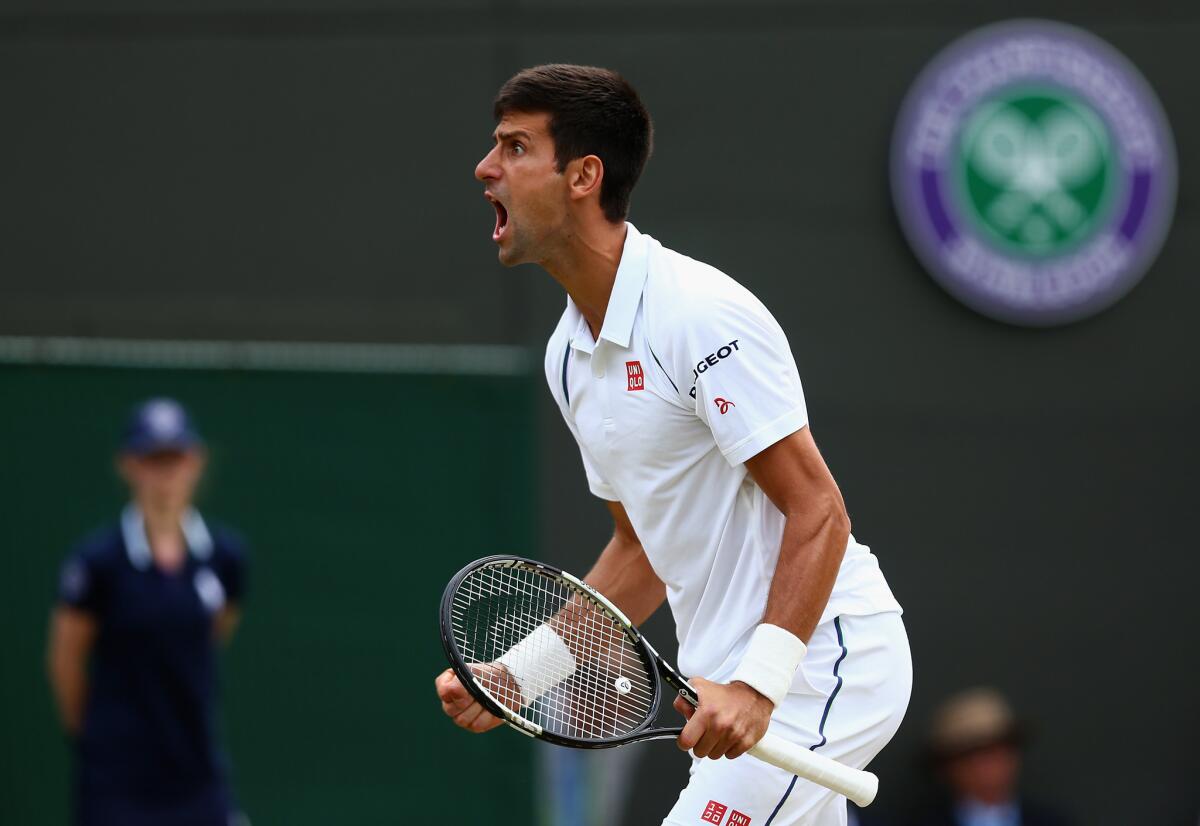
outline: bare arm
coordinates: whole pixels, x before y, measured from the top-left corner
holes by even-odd
[[[87,661],[97,633],[97,623],[92,615],[74,608],[59,606],[51,614],[47,648],[47,672],[63,728],[71,737],[79,733],[87,692]]]
[[[229,603],[222,608],[215,617],[215,631],[218,642],[224,645],[229,645],[240,622],[242,613],[240,606],[236,603]]]
[[[745,463],[751,476],[786,519],[777,566],[771,585],[763,621],[784,628],[807,642],[818,624],[833,588],[850,533],[850,523],[840,492],[806,427],[766,449]]]
[[[584,580],[616,605],[636,624],[641,624],[665,601],[665,586],[653,571],[625,510],[619,502],[608,502],[614,521],[614,534]],[[461,684],[453,670],[447,669],[436,678],[435,685],[443,710],[459,726],[473,732],[487,731],[501,724],[501,720],[484,709]],[[511,681],[506,671],[489,666],[482,667],[493,669],[492,679]],[[552,621],[569,621],[570,605]],[[511,684],[507,691],[497,692],[504,696],[514,696]]]
[[[807,426],[770,446],[745,463],[753,479],[786,518],[779,555],[762,622],[778,626],[807,642],[819,622],[833,588],[850,532],[850,523],[839,491],[814,442]],[[735,758],[749,750],[765,734],[774,706],[772,701],[741,680],[722,685],[693,677],[701,704],[695,711],[679,698],[674,705],[689,721],[678,741],[681,748],[692,750],[696,757]]]
[[[652,569],[639,539],[622,504],[609,501],[608,505],[614,521],[614,534],[585,578],[586,582],[618,606],[636,626],[644,623],[665,600],[665,586]]]

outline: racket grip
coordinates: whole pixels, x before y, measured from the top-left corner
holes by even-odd
[[[878,777],[872,773],[852,768],[768,732],[748,753],[762,760],[843,795],[860,807],[866,807],[875,799],[879,784]]]

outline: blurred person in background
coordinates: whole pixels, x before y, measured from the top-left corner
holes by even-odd
[[[210,527],[191,503],[207,462],[203,442],[182,405],[170,399],[152,399],[139,405],[128,420],[116,462],[119,474],[130,488],[130,501],[116,523],[83,542],[65,560],[50,624],[47,659],[50,682],[64,729],[74,745],[74,822],[80,826],[226,826],[245,821],[235,809],[222,754],[217,743],[216,672],[217,645],[229,641],[237,624],[246,573],[243,544],[225,530]]]
[[[1027,799],[1018,789],[1024,731],[1004,697],[992,688],[976,688],[955,695],[943,702],[935,713],[930,735],[930,753],[939,776],[949,792],[949,797],[940,807],[916,822],[915,826],[1067,826],[1070,822],[1059,814]]]

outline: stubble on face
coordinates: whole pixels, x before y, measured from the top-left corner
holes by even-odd
[[[530,193],[521,197],[510,214],[516,213],[516,219],[506,243],[499,246],[499,261],[509,268],[524,263],[543,263],[554,256],[555,250],[562,246],[566,236],[566,199],[562,195],[560,186],[550,185],[540,192]]]
[[[549,116],[543,113],[527,113],[513,112],[502,118],[495,131],[496,144],[477,168],[476,174],[485,184],[485,191],[496,209],[498,218],[492,239],[497,243],[499,263],[508,267],[523,263],[541,263],[553,256],[554,249],[562,244],[568,212],[568,201],[564,176],[557,168],[553,141],[549,133]]]

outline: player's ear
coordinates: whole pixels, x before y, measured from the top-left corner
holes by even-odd
[[[580,200],[593,195],[599,195],[604,173],[603,163],[599,157],[594,155],[587,155],[569,162],[565,171],[571,200]]]

